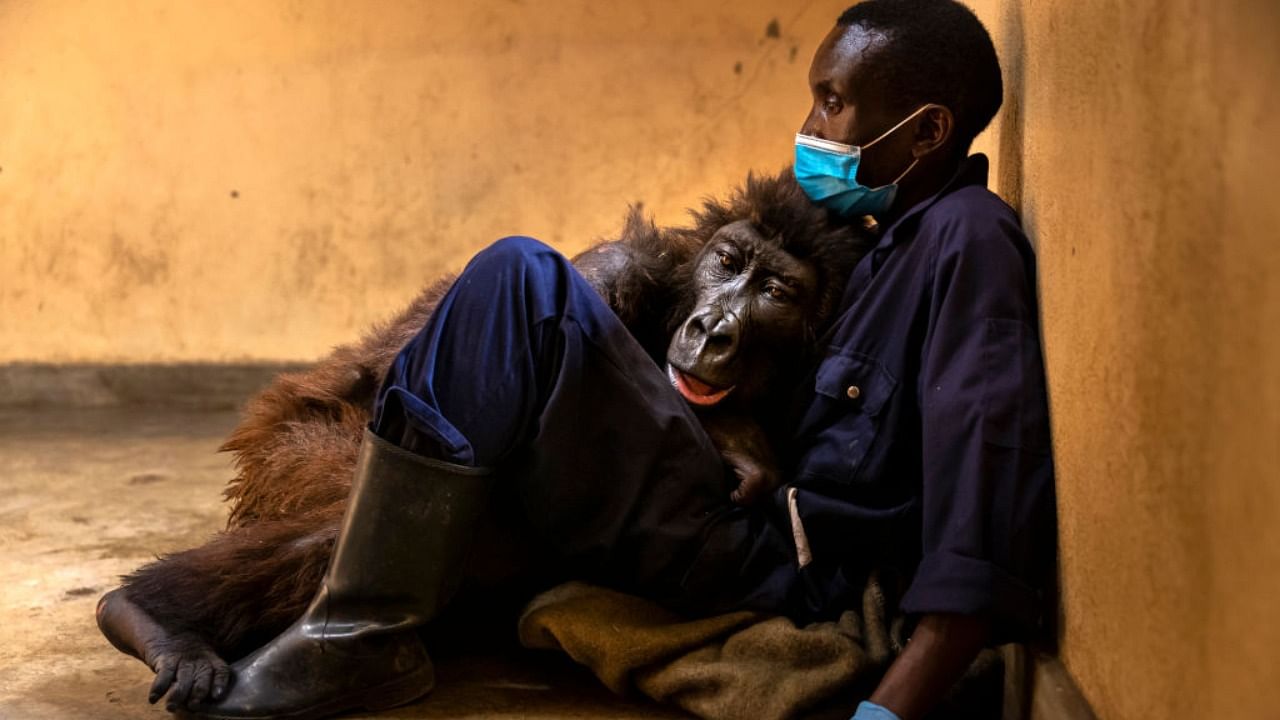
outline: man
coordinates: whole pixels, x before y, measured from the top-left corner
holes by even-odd
[[[1040,628],[1055,536],[1045,390],[1038,338],[1033,256],[1013,212],[985,188],[986,158],[966,156],[971,141],[992,119],[1001,101],[1001,74],[990,39],[971,12],[950,0],[867,0],[844,13],[817,52],[809,74],[814,103],[797,140],[796,175],[810,197],[852,223],[872,214],[882,230],[880,243],[856,268],[828,340],[830,348],[795,404],[795,437],[781,455],[787,480],[766,509],[742,509],[729,502],[723,461],[670,381],[561,255],[529,239],[509,238],[476,255],[420,334],[402,350],[384,382],[356,473],[350,505],[323,588],[304,617],[278,638],[234,666],[235,683],[197,713],[215,718],[318,717],[361,708],[381,709],[413,700],[431,688],[433,669],[416,631],[446,601],[491,488],[516,502],[528,522],[565,563],[588,577],[698,614],[745,607],[778,611],[803,620],[831,615],[851,605],[871,568],[892,568],[910,579],[901,608],[916,621],[910,642],[855,718],[919,718],[930,709],[988,642],[1029,637]]]

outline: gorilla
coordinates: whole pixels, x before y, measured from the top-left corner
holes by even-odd
[[[357,343],[341,346],[311,369],[282,375],[248,403],[241,421],[221,449],[233,453],[237,473],[223,494],[231,506],[227,527],[203,546],[164,556],[124,577],[122,586],[104,595],[96,608],[99,627],[116,648],[143,661],[157,674],[148,699],[153,703],[168,693],[171,706],[217,698],[228,685],[228,664],[283,632],[303,612],[321,583],[341,522],[360,443],[380,381],[399,349],[421,328],[452,280],[446,277],[429,287],[392,321],[374,327]],[[783,433],[784,401],[821,352],[821,335],[841,296],[847,275],[869,247],[870,233],[834,220],[807,200],[789,170],[775,176],[752,176],[725,201],[707,199],[688,227],[660,228],[633,206],[617,239],[598,244],[572,259],[576,267],[599,292],[693,408],[739,482],[730,499],[746,505],[773,491],[778,477],[772,449]]]

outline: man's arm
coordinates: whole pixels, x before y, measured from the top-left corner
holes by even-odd
[[[902,720],[914,720],[922,717],[937,704],[952,685],[962,676],[986,642],[989,632],[988,624],[980,615],[928,614],[922,617],[905,648],[892,664],[869,701],[889,710]]]
[[[1051,574],[1054,533],[1052,461],[1048,452],[1048,419],[1034,295],[1034,264],[1011,212],[978,206],[956,214],[938,231],[930,327],[923,345],[918,390],[920,396],[922,471],[921,506],[922,558],[900,607],[922,619],[908,644],[871,699],[906,720],[926,714],[964,672],[985,643],[1031,637],[1039,627],[1047,578]]]

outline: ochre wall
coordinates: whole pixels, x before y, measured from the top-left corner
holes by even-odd
[[[684,209],[742,179],[750,169],[777,170],[789,160],[792,137],[805,112],[805,73],[812,50],[841,6],[832,2],[675,0],[526,2],[258,1],[175,3],[158,0],[0,0],[0,339],[0,362],[311,360],[407,302],[420,287],[502,234],[532,234],[570,253],[617,230],[628,203],[642,201],[664,223],[684,222]]]
[[[997,189],[1020,209],[1037,249],[1058,478],[1064,619],[1062,653],[1066,665],[1102,718],[1280,717],[1280,240],[1280,5],[1272,0],[1144,0],[1140,2],[992,0],[975,4],[997,40],[1010,86],[1000,123],[983,141],[999,162]]]
[[[503,233],[541,236],[570,252],[615,229],[626,203],[642,199],[663,222],[680,222],[683,208],[756,169],[782,166],[804,109],[807,58],[844,3],[741,2],[379,3],[0,2],[0,361],[144,361],[314,358],[405,301],[421,284]],[[1103,2],[1099,0],[978,0],[974,5],[995,36],[1007,71],[1007,107],[978,145],[994,157],[993,187],[1021,210],[1038,252],[1059,488],[1065,662],[1102,718],[1274,717],[1280,701],[1280,413],[1280,103],[1280,6],[1270,0]]]

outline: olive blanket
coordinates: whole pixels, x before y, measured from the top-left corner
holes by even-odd
[[[874,578],[865,588],[861,609],[845,611],[838,620],[799,627],[786,618],[745,611],[698,619],[685,618],[650,601],[585,583],[569,582],[539,595],[522,611],[518,630],[521,643],[528,648],[562,651],[588,668],[616,694],[639,693],[708,720],[850,717],[858,701],[867,696],[901,646],[901,621],[894,618],[884,594]]]
[[[650,601],[586,583],[567,582],[537,596],[522,611],[518,626],[519,640],[527,648],[563,652],[592,671],[611,690],[621,695],[638,693],[706,720],[775,720],[813,718],[846,720],[870,693],[905,642],[904,620],[897,610],[897,594],[884,588],[874,574],[863,589],[861,607],[845,611],[838,620],[798,626],[787,618],[745,611],[697,619],[683,617]],[[991,648],[980,654],[966,674],[930,718],[998,719],[1004,711],[1004,658]]]

